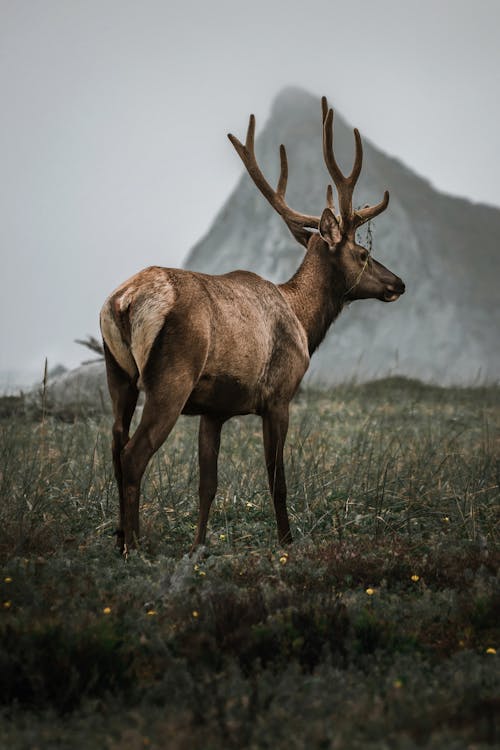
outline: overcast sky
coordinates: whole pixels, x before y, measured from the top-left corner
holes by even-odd
[[[300,2],[213,0],[209,2],[140,0],[0,0],[0,244],[2,256],[0,335],[1,370],[41,371],[44,357],[72,366],[87,355],[72,339],[98,333],[98,313],[103,300],[116,285],[147,264],[180,265],[191,247],[204,233],[236,183],[242,167],[226,137],[228,131],[243,135],[251,110],[262,125],[280,88],[296,84],[319,96],[324,93],[343,116],[384,151],[398,157],[442,191],[499,206],[498,144],[500,136],[500,47],[498,40],[500,5],[497,0],[356,0],[307,0]]]

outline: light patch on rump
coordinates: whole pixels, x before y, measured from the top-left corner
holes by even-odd
[[[101,325],[104,339],[120,366],[132,377],[138,370],[141,377],[152,346],[165,321],[165,317],[173,307],[176,295],[167,270],[155,266],[142,271],[127,281],[111,294],[104,306],[101,315]],[[128,323],[128,334],[130,338],[130,346],[127,345],[124,334],[124,320]]]
[[[120,329],[115,320],[113,313],[112,304],[108,297],[100,313],[100,323],[102,335],[106,345],[116,361],[120,366],[130,377],[134,377],[137,372],[137,368],[129,348],[123,340]]]

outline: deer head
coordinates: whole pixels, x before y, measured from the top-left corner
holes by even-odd
[[[344,276],[346,301],[360,299],[373,298],[388,302],[395,301],[405,290],[405,286],[401,279],[372,257],[366,248],[356,242],[356,232],[361,226],[375,217],[387,208],[389,201],[389,192],[385,191],[383,199],[379,204],[353,210],[353,192],[361,171],[363,154],[359,131],[354,128],[355,146],[356,150],[353,169],[348,176],[344,176],[337,163],[333,149],[333,110],[328,107],[326,97],[322,97],[323,128],[323,152],[326,165],[337,190],[340,214],[336,216],[335,212],[332,187],[328,185],[327,194],[327,206],[323,212],[319,224],[319,232],[321,237],[327,244],[331,254],[331,260],[340,275]]]
[[[354,129],[356,151],[354,165],[350,175],[345,176],[338,167],[333,150],[333,110],[328,108],[327,99],[322,97],[323,129],[323,151],[325,162],[338,193],[339,215],[335,212],[332,188],[329,184],[327,191],[326,206],[321,216],[313,216],[297,212],[287,205],[285,197],[288,175],[288,165],[285,147],[280,145],[280,176],[276,190],[267,182],[256,161],[254,144],[255,118],[251,114],[245,144],[242,144],[232,133],[228,136],[243,162],[252,180],[273,207],[281,216],[297,241],[308,249],[318,233],[327,247],[336,291],[341,293],[345,302],[360,299],[373,298],[387,302],[394,301],[406,290],[402,280],[373,258],[366,248],[356,242],[356,230],[388,207],[389,193],[385,192],[383,200],[379,204],[354,210],[352,203],[353,191],[361,171],[363,154],[359,131]]]

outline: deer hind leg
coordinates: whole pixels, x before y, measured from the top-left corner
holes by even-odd
[[[275,511],[279,544],[289,544],[292,540],[286,504],[287,492],[283,459],[283,451],[288,428],[288,404],[270,410],[263,415],[263,430],[264,446],[269,485]]]
[[[141,386],[145,394],[145,402],[140,422],[134,433],[120,453],[123,496],[123,516],[124,552],[135,546],[139,536],[139,505],[141,480],[151,458],[167,438],[183,409],[203,369],[207,356],[209,341],[207,331],[196,317],[191,315],[189,306],[166,316],[164,324],[156,336],[145,362],[139,362]]]
[[[205,543],[207,525],[210,509],[217,490],[217,465],[221,431],[224,420],[204,415],[200,417],[199,436],[199,513],[197,530],[191,552],[193,552],[197,546]]]
[[[118,364],[105,344],[104,346],[107,375],[114,417],[114,422],[112,430],[112,455],[115,478],[118,486],[120,511],[119,524],[117,531],[117,545],[122,552],[123,548],[124,500],[123,491],[123,480],[121,462],[121,454],[123,449],[128,442],[130,425],[138,399],[138,390],[136,384],[136,378],[131,378]]]
[[[139,503],[141,479],[152,456],[164,443],[175,424],[193,388],[193,380],[176,371],[166,372],[153,391],[146,390],[146,398],[141,420],[133,435],[121,452],[121,466],[123,481],[124,511],[124,551],[134,548],[139,537]]]

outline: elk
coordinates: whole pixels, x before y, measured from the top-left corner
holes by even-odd
[[[270,490],[275,512],[280,546],[292,541],[286,503],[286,485],[283,458],[291,401],[308,367],[310,358],[343,308],[349,301],[370,298],[392,303],[406,290],[403,282],[356,242],[356,229],[388,208],[388,191],[379,204],[353,210],[353,192],[362,168],[362,144],[358,130],[354,129],[355,157],[352,172],[346,177],[339,168],[333,150],[333,111],[322,97],[323,157],[338,194],[339,214],[335,212],[332,185],[327,186],[326,206],[319,217],[293,211],[285,202],[288,168],[285,146],[280,147],[281,170],[276,190],[271,187],[258,166],[254,148],[255,118],[251,114],[245,144],[231,134],[227,135],[256,186],[284,221],[294,238],[307,249],[302,263],[290,280],[277,285],[249,271],[237,270],[220,276],[154,266],[144,269],[118,287],[105,301],[100,317],[109,389],[114,413],[112,455],[119,496],[120,510],[117,544],[124,555],[138,543],[140,483],[148,462],[168,437],[180,414],[199,415],[199,514],[193,549],[205,542],[209,511],[217,489],[217,467],[222,425],[234,415],[257,414],[262,418],[264,450]],[[140,388],[144,391],[145,399],[141,420],[131,438],[129,431]]]

